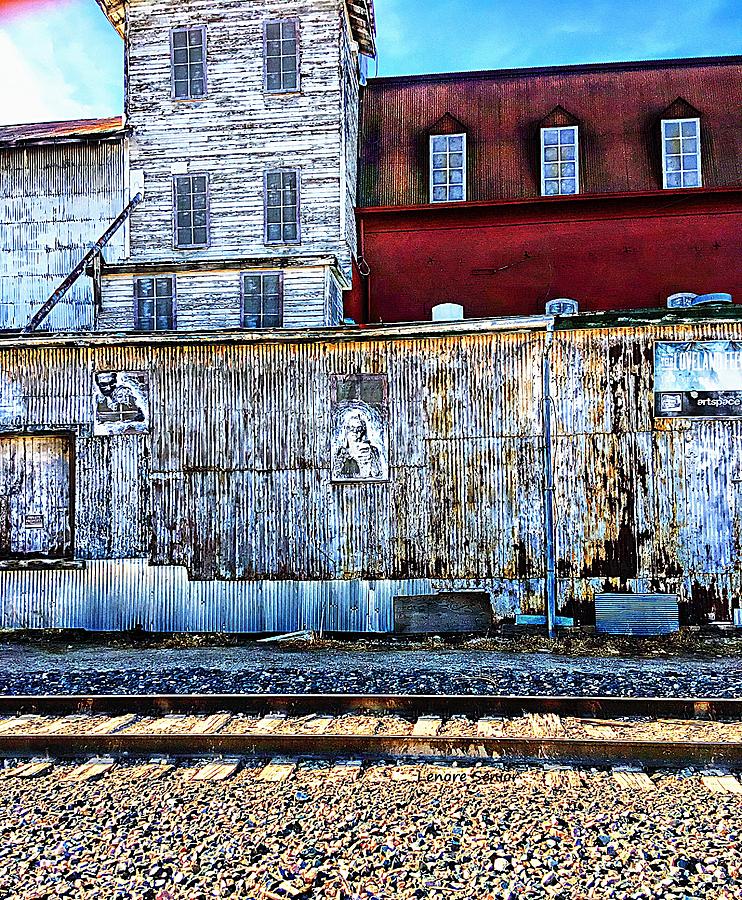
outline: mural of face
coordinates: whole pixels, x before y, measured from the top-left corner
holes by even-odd
[[[382,474],[381,454],[379,448],[371,442],[368,432],[368,424],[359,412],[354,411],[346,418],[344,423],[346,459],[343,466],[342,474],[347,477],[356,477],[364,479],[380,478]]]

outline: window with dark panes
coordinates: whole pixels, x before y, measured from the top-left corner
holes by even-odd
[[[276,328],[282,326],[283,275],[279,272],[251,272],[242,275],[242,322],[244,328]]]
[[[387,375],[364,374],[351,375],[334,377],[336,402],[360,401],[373,407],[382,407],[387,404]]]
[[[294,170],[279,170],[266,173],[265,180],[265,243],[298,243],[300,239],[299,218],[299,172]]]
[[[171,330],[175,329],[174,277],[169,275],[164,277],[140,278],[135,279],[135,328],[139,331],[160,331]]]
[[[204,26],[195,26],[172,29],[171,37],[172,96],[177,99],[192,99],[206,96],[206,30]]]
[[[298,25],[296,20],[268,21],[264,27],[265,89],[270,92],[280,92],[297,91],[299,87]]]
[[[207,247],[209,240],[208,177],[203,173],[190,175],[174,176],[175,230],[175,246],[182,249]]]

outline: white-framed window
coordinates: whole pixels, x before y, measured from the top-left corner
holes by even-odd
[[[541,129],[541,191],[543,196],[570,195],[579,193],[578,125]]]
[[[687,187],[702,187],[700,143],[700,118],[684,118],[682,119],[665,119],[661,120],[662,138],[663,187],[667,189]]]
[[[278,271],[254,271],[241,274],[242,308],[242,314],[241,319],[242,327],[260,329],[281,327],[283,316],[283,273]]]
[[[264,240],[266,244],[279,243],[299,243],[301,239],[300,228],[300,174],[298,170],[281,170],[265,172],[264,206],[265,226]]]
[[[174,246],[178,249],[203,248],[209,246],[209,178],[207,174],[173,175],[174,197]]]
[[[451,135],[431,135],[430,140],[430,202],[446,202],[466,200],[466,134],[453,134]]]

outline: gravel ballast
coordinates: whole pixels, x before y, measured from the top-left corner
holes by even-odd
[[[60,766],[52,775],[29,782],[1,780],[0,896],[9,900],[49,900],[60,897],[109,900],[197,900],[222,897],[258,900],[307,897],[361,900],[545,898],[592,900],[639,898],[737,900],[742,894],[742,802],[739,796],[710,794],[695,776],[654,775],[655,790],[647,793],[620,790],[608,772],[587,772],[578,786],[546,787],[543,771],[481,767],[452,785],[423,776],[419,784],[377,779],[369,769],[357,783],[332,783],[316,763],[302,766],[290,780],[280,784],[261,783],[249,765],[230,782],[215,784],[186,782],[182,768],[158,782],[133,781],[128,767],[119,767],[97,782],[79,785],[59,782]]]
[[[108,646],[47,648],[24,644],[0,644],[0,694],[51,693],[295,693],[510,694],[529,695],[742,697],[742,658],[687,657],[643,658],[620,656],[573,657],[543,653],[520,653],[467,649],[390,649],[375,651],[348,649],[279,650],[251,644],[245,647],[137,649]]]

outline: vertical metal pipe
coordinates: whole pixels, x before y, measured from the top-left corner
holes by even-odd
[[[545,568],[546,622],[549,637],[554,639],[556,632],[556,579],[554,507],[554,483],[552,441],[552,431],[551,360],[550,356],[553,343],[553,331],[554,323],[552,318],[547,325],[544,350],[542,376],[544,459],[544,532]]]

